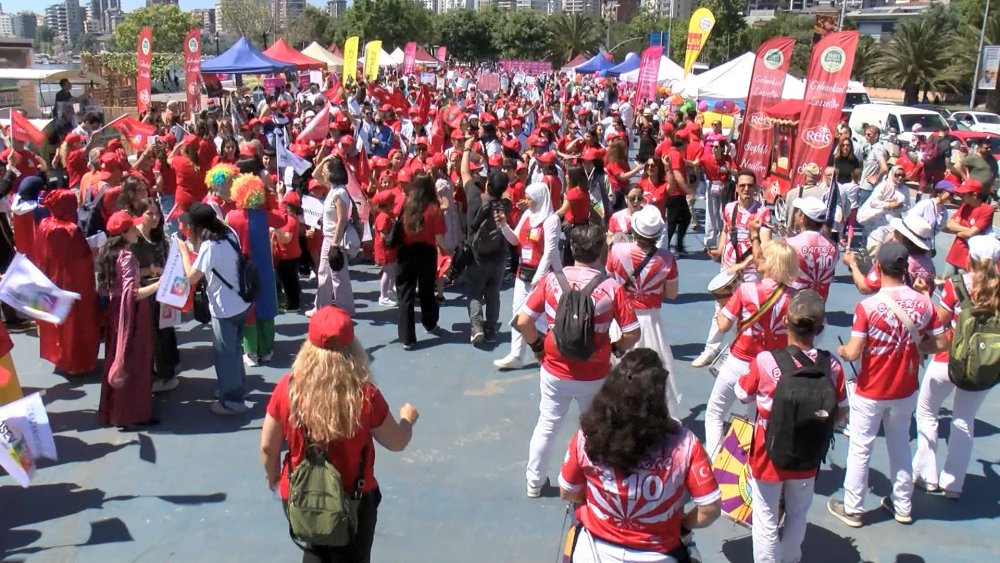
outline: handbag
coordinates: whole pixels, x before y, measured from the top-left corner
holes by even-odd
[[[193,307],[192,307],[194,319],[201,324],[207,324],[211,322],[211,316],[206,288],[206,284],[203,278],[196,286],[194,290],[192,299]]]

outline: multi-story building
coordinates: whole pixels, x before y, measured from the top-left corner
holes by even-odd
[[[347,0],[329,0],[327,3],[327,11],[332,17],[336,18],[343,14],[347,9]]]
[[[550,14],[558,13],[563,6],[567,1],[572,2],[577,1],[591,1],[589,0],[479,0],[479,7],[482,8],[489,4],[494,4],[500,9],[534,10]]]
[[[171,4],[175,5],[179,5],[178,0],[146,0],[146,7],[151,7],[156,5]]]
[[[3,12],[1,4],[0,6],[0,37],[14,37],[14,16],[15,15]]]
[[[23,11],[13,16],[13,31],[15,37],[21,37],[31,39],[35,39],[37,34],[38,19],[35,13],[27,11]]]
[[[451,10],[464,8],[467,9],[475,9],[477,4],[475,0],[437,0],[437,13],[442,14]]]
[[[568,14],[580,13],[582,14],[601,15],[604,3],[600,0],[562,0],[562,12]]]
[[[299,18],[305,9],[306,4],[306,0],[271,0],[272,19],[280,29],[285,29]]]
[[[641,0],[641,5],[642,9],[651,11],[662,18],[678,18],[686,21],[697,6],[696,0]]]
[[[191,14],[201,22],[201,28],[208,33],[217,33],[217,13],[215,8],[209,8],[207,9],[195,9],[191,10]]]

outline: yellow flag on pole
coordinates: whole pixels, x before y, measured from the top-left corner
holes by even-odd
[[[704,46],[715,23],[715,18],[713,14],[709,9],[703,7],[695,10],[692,14],[688,30],[686,45],[686,50],[684,68],[684,78],[689,74],[701,51]]]
[[[372,81],[377,79],[379,67],[379,57],[382,50],[382,40],[369,41],[365,48],[365,61],[364,72],[367,80]]]
[[[347,38],[345,43],[343,60],[344,64],[343,71],[343,79],[342,81],[345,86],[357,81],[356,80],[359,39],[358,35]]]

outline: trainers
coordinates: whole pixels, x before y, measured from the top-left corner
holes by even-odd
[[[155,380],[152,385],[152,393],[160,393],[174,390],[179,384],[179,380],[175,377],[167,380],[159,379]]]
[[[483,343],[485,339],[485,333],[481,331],[473,331],[471,335],[470,341],[473,345],[477,345]]]
[[[316,310],[315,306],[314,308],[310,309],[305,312],[305,316],[308,318],[310,318],[315,314]]]
[[[893,514],[896,521],[902,524],[911,524],[913,521],[912,516],[908,514],[903,514],[895,510],[893,502],[890,497],[883,497],[880,504],[883,509],[887,510]]]
[[[230,416],[240,415],[246,413],[248,409],[245,404],[233,406],[227,406],[219,402],[213,402],[210,407],[211,412],[219,415]]]
[[[435,326],[431,328],[427,328],[426,331],[427,333],[435,335],[440,336],[444,333],[443,329],[441,329],[440,325],[435,325]]]
[[[272,360],[273,354],[274,353],[269,353],[265,355],[261,357],[260,356],[259,362],[262,363],[268,363]]]
[[[245,367],[257,367],[259,364],[259,359],[257,356],[250,354],[243,354],[243,360]]]
[[[546,478],[541,485],[534,486],[529,483],[526,488],[526,493],[528,498],[539,498],[541,495],[544,488],[548,486],[549,481],[547,477]]]
[[[513,370],[522,368],[524,364],[522,359],[511,354],[493,362],[494,367],[500,370]]]
[[[914,476],[913,482],[915,487],[919,488],[930,494],[937,494],[941,493],[940,487],[935,483],[931,483],[927,482],[924,478],[918,476]]]
[[[485,341],[491,343],[497,342],[497,330],[489,330],[488,328],[485,332]]]
[[[402,347],[404,351],[412,351],[414,348],[414,344],[403,344]]]
[[[691,366],[697,368],[704,367],[712,363],[718,355],[718,351],[706,348],[699,356],[692,361]]]
[[[397,302],[387,297],[379,297],[378,304],[383,307],[397,307]]]
[[[842,501],[837,500],[830,498],[827,504],[828,512],[848,526],[855,528],[859,528],[863,525],[862,516],[860,513],[855,514],[851,513],[847,513],[844,505]]]

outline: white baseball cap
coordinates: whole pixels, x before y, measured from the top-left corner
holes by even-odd
[[[655,240],[660,238],[664,228],[664,222],[658,208],[652,205],[646,205],[645,207],[633,213],[631,218],[632,228],[638,235],[645,238]]]
[[[821,223],[825,222],[827,218],[827,206],[817,197],[810,196],[795,199],[793,203],[793,208],[798,209],[804,214],[812,220]]]
[[[1000,240],[990,235],[978,235],[968,239],[969,254],[971,259],[978,260],[987,259],[996,262],[1000,262]]]

